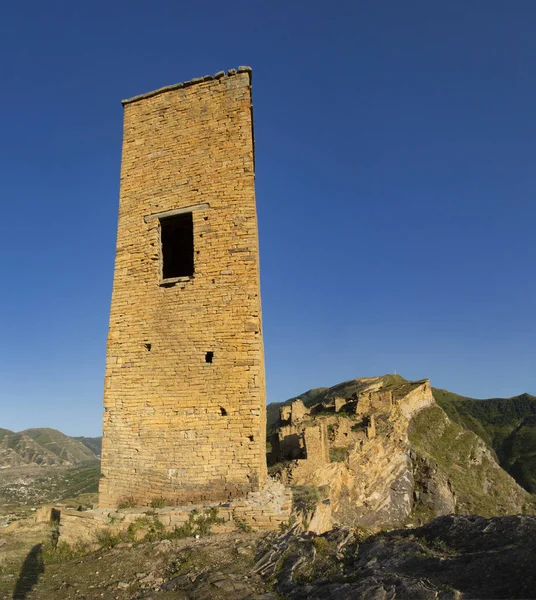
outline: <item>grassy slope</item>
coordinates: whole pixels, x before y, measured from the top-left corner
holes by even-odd
[[[36,442],[63,460],[66,460],[75,463],[90,461],[95,461],[97,458],[96,454],[81,442],[64,434],[57,430],[48,428],[27,429],[21,433],[31,438]]]
[[[410,443],[420,453],[436,462],[449,479],[457,498],[459,513],[475,513],[486,517],[504,514],[515,514],[524,503],[529,502],[529,495],[515,485],[511,478],[497,464],[480,438],[471,431],[447,418],[445,412],[438,406],[433,406],[423,410],[414,417],[411,423],[409,434]]]
[[[92,451],[95,455],[100,456],[102,449],[102,437],[96,437],[92,438],[82,436],[78,437],[71,438],[79,441]]]
[[[17,433],[4,429],[0,429],[0,467],[10,466],[14,465],[18,466],[32,464],[38,465],[41,464],[59,464],[59,458],[53,453],[22,432]]]
[[[20,432],[15,432],[0,428],[0,467],[11,467],[43,465],[79,464],[95,462],[99,460],[100,448],[100,438],[83,438],[86,442],[68,436],[56,430],[47,428],[31,429]]]
[[[504,467],[523,487],[532,493],[536,493],[536,416],[532,415],[524,418],[521,423],[503,442],[499,451],[499,456]]]
[[[476,433],[495,451],[501,465],[522,485],[530,492],[536,492],[536,397],[526,394],[507,399],[499,398],[480,400],[460,396],[451,392],[434,388],[433,392],[436,400],[452,420]]]

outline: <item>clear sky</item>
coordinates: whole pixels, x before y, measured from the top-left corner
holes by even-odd
[[[313,387],[333,385],[349,378],[397,372],[410,379],[430,377],[433,385],[475,397],[510,396],[526,391],[536,394],[535,159],[536,131],[536,3],[532,0],[393,0],[229,2],[27,0],[0,3],[0,169],[1,228],[0,243],[0,427],[16,430],[50,425],[72,435],[100,435],[104,362],[116,234],[122,123],[121,99],[184,80],[243,65],[252,65],[256,144],[258,205],[268,401],[280,401]]]

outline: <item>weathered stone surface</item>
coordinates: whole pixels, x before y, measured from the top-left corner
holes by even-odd
[[[488,519],[474,516],[451,515],[436,519],[424,527],[378,534],[362,541],[351,530],[335,529],[321,537],[325,542],[321,544],[309,535],[300,535],[299,530],[275,538],[268,549],[259,555],[254,570],[265,578],[276,577],[276,592],[284,594],[286,598],[297,600],[369,599],[374,600],[399,599],[446,600],[508,598],[528,599],[536,597],[536,572],[533,567],[533,555],[536,550],[536,517],[517,516]],[[324,548],[321,556],[314,548]],[[276,559],[281,556],[286,557],[284,561]]]
[[[61,541],[73,544],[78,542],[95,543],[98,533],[103,530],[108,530],[113,533],[125,532],[131,524],[148,517],[158,520],[162,525],[164,531],[170,531],[185,524],[194,511],[202,515],[205,510],[215,507],[217,511],[217,517],[224,522],[212,527],[212,533],[223,533],[233,531],[243,526],[254,531],[269,531],[276,530],[283,524],[289,522],[292,506],[292,492],[280,483],[269,478],[262,490],[249,493],[246,498],[237,499],[223,504],[211,504],[157,508],[142,507],[113,510],[99,508],[88,511],[64,510],[59,511],[59,532]],[[326,530],[319,512],[316,529],[321,533]],[[48,516],[56,509],[48,508]]]
[[[349,387],[352,391],[346,398],[336,395],[333,400],[310,406],[299,413],[299,420],[294,420],[294,402],[289,406],[282,406],[280,424],[272,438],[273,456],[283,464],[277,475],[286,485],[323,490],[318,496],[318,502],[329,501],[333,523],[354,526],[394,526],[406,523],[421,523],[436,516],[462,510],[466,512],[472,507],[482,510],[485,516],[519,512],[529,497],[497,463],[483,441],[473,433],[454,425],[434,401],[429,381],[384,383],[381,378],[352,381]],[[474,497],[467,498],[462,472],[471,480]],[[489,492],[495,500],[490,501],[488,509],[481,499]],[[305,524],[315,511],[307,505]],[[431,429],[425,425],[429,417],[433,425]],[[451,462],[445,453],[453,456]]]
[[[118,233],[105,380],[105,405],[100,506],[113,507],[127,500],[143,506],[160,497],[168,504],[213,502],[242,497],[263,487],[266,477],[265,446],[265,393],[254,176],[250,69],[242,68],[222,76],[200,78],[125,101],[124,128]],[[163,280],[159,214],[191,209],[194,240],[194,275]]]

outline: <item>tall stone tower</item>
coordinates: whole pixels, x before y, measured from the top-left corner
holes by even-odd
[[[262,487],[266,477],[265,446],[265,389],[260,294],[258,240],[254,185],[254,154],[250,68],[241,68],[167,87],[124,101],[124,130],[117,244],[107,352],[104,402],[105,406],[100,505],[112,507],[129,498],[143,505],[162,497],[170,504],[224,500],[243,496]]]

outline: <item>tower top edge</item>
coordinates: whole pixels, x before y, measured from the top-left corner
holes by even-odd
[[[123,100],[121,102],[123,106],[170,91],[188,87],[209,81],[232,77],[238,74],[247,73],[251,83],[252,73],[252,68],[248,66],[240,66],[236,69],[230,69],[226,72],[221,70],[213,75],[206,75],[202,77],[196,78],[183,82],[174,84],[167,86]]]

